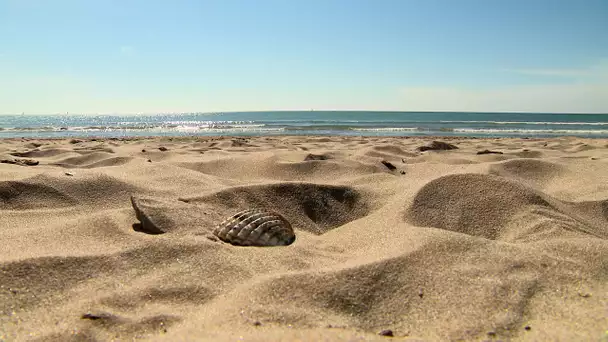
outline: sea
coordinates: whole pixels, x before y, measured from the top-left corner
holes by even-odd
[[[159,136],[253,136],[308,135],[369,136],[454,136],[477,137],[543,137],[572,136],[592,138],[608,138],[608,114],[501,113],[461,112],[385,112],[363,111],[312,111],[203,113],[116,115],[80,115],[76,114],[34,115],[27,114],[11,115],[0,115],[0,138],[16,138],[116,137]]]

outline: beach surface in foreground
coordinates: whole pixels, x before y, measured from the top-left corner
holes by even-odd
[[[608,338],[608,139],[557,138],[547,139],[498,138],[488,139],[425,137],[226,137],[107,139],[0,139],[0,341],[152,340],[261,341],[412,340],[427,341],[450,340],[596,341]],[[291,245],[278,247],[239,247],[214,240],[210,230],[223,219],[252,206],[278,211],[293,224],[297,238]],[[142,230],[131,203],[131,196],[142,199],[147,214],[158,224],[158,232]],[[454,146],[447,150],[424,150],[436,140]]]

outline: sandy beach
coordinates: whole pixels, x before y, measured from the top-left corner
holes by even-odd
[[[455,341],[507,340],[526,341],[607,341],[608,333],[608,140],[567,137],[546,139],[409,137],[312,137],[280,136],[247,138],[236,137],[105,139],[0,139],[0,317],[0,341],[195,341]],[[286,247],[238,247],[213,238],[212,230],[219,222],[241,210],[256,207],[280,212],[293,226],[297,240]],[[131,203],[132,196],[143,202],[145,213],[159,223],[158,232],[142,230]],[[425,149],[435,141],[441,150]]]

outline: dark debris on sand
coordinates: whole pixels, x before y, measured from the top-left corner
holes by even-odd
[[[379,335],[389,337],[394,337],[394,335],[393,331],[389,329],[386,329],[381,331],[380,330]]]
[[[331,156],[324,154],[309,154],[305,157],[304,161],[319,160],[325,160],[332,159]]]
[[[503,154],[503,152],[497,151],[487,150],[487,149],[485,150],[479,151],[478,150],[477,155],[490,154]]]
[[[0,160],[0,163],[12,164],[16,165],[25,166],[34,166],[39,165],[39,161],[32,159],[15,158],[13,159],[6,159]]]
[[[397,169],[393,164],[385,160],[382,160],[381,163],[386,166],[389,170],[393,171]]]
[[[429,145],[423,146],[418,147],[417,150],[423,152],[423,151],[434,150],[449,150],[458,149],[458,147],[454,145],[445,142],[439,141],[432,141]]]

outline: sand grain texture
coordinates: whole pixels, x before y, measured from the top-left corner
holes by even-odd
[[[461,340],[600,341],[608,336],[608,141],[566,137],[553,139],[500,139],[361,137],[204,137],[169,138],[48,140],[7,139],[0,141],[0,159],[29,158],[39,162],[37,166],[0,163],[0,341],[106,341],[111,340],[200,341],[383,341],[388,340],[443,341]],[[288,246],[239,247],[211,238],[214,227],[226,218],[248,208],[263,208],[281,213],[291,224],[298,239]],[[435,140],[458,146],[452,149],[426,149]],[[485,150],[501,153],[477,154]]]

